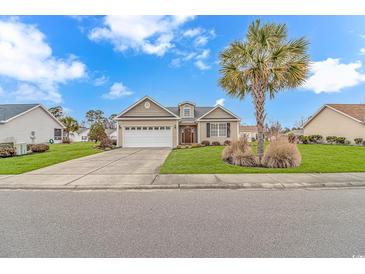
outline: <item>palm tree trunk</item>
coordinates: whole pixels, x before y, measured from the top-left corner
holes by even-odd
[[[265,113],[265,107],[264,109],[265,103],[265,94],[266,93],[258,91],[260,92],[255,92],[253,97],[254,101],[255,109],[256,120],[258,131],[258,140],[257,151],[259,162],[260,167],[262,163],[262,159],[264,152],[264,133]]]

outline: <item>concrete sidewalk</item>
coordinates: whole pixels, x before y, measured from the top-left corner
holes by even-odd
[[[171,175],[145,174],[141,173],[137,174],[101,174],[95,173],[86,175],[74,174],[41,174],[35,172],[21,175],[10,176],[4,175],[0,175],[0,189],[45,189],[98,190],[115,189],[124,190],[133,189],[137,190],[150,189],[278,189],[276,190],[307,188],[320,188],[365,187],[365,173],[340,173],[314,174],[198,174],[194,175],[182,174]]]

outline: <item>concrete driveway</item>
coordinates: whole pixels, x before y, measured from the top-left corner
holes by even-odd
[[[53,188],[71,186],[105,187],[133,185],[151,185],[159,172],[159,168],[165,160],[171,150],[167,148],[121,148],[65,162],[16,176],[9,176],[0,178],[0,186],[12,185],[23,186],[49,186]]]

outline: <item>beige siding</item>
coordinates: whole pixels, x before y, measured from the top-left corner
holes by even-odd
[[[183,109],[186,108],[190,108],[190,111],[192,115],[193,118],[194,116],[194,106],[190,104],[186,103],[187,104],[183,104],[179,106],[179,109],[180,117],[184,118],[183,113]]]
[[[133,108],[126,112],[122,117],[135,116],[142,116],[146,117],[153,116],[173,117],[173,115],[160,107],[151,101],[147,99],[141,102]],[[148,109],[145,108],[144,105],[147,100],[150,104],[150,108]]]
[[[355,138],[360,137],[365,138],[365,125],[355,121],[331,109],[326,107],[311,121],[304,128],[303,134],[306,135],[319,134],[325,137],[328,136],[341,136],[346,137],[346,139],[353,143]]]
[[[205,119],[215,119],[226,118],[235,119],[237,118],[231,115],[225,111],[219,108],[217,108],[210,113],[202,118],[202,120]]]
[[[229,140],[234,141],[232,140],[237,140],[238,136],[238,126],[239,122],[237,121],[231,121],[230,124],[230,136],[229,138],[225,137],[207,137],[207,131],[206,133],[207,126],[207,122],[199,122],[199,126],[200,142],[204,140],[207,140],[211,142],[213,141],[217,141],[221,143],[222,145],[225,140]],[[217,123],[215,122],[209,122],[212,123]]]
[[[123,131],[124,131],[123,127],[128,126],[171,126],[173,132],[172,136],[173,140],[172,141],[173,147],[177,147],[177,135],[176,130],[177,132],[176,125],[177,121],[175,120],[148,120],[134,120],[132,121],[118,121],[119,130],[119,134],[117,142],[118,142],[118,146],[122,146],[123,140]]]
[[[35,143],[48,143],[49,139],[54,139],[54,129],[57,128],[62,129],[61,125],[57,123],[54,119],[49,116],[49,114],[39,107],[37,107],[31,111],[20,116],[4,124],[0,124],[0,142],[5,142],[28,143],[26,144]],[[32,130],[35,132],[35,138],[34,140],[30,138]],[[60,142],[59,140],[54,142]]]

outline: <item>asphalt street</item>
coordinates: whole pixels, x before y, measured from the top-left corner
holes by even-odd
[[[353,189],[323,190],[277,190],[273,191],[225,190],[191,190],[135,191],[0,191],[0,257],[349,257],[365,255],[365,189]]]

